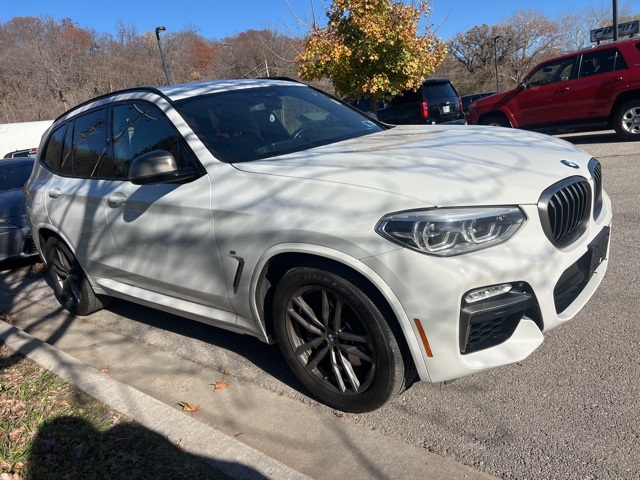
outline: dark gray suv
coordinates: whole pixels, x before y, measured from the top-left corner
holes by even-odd
[[[465,123],[465,118],[460,97],[450,80],[445,78],[431,78],[425,80],[420,88],[416,91],[408,90],[386,102],[384,108],[378,110],[377,115],[379,120],[391,124],[425,124],[448,123]]]

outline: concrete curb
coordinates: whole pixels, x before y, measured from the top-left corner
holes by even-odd
[[[145,427],[173,441],[178,441],[189,453],[199,456],[206,462],[223,473],[235,479],[277,478],[285,480],[306,479],[310,478],[266,455],[223,433],[192,418],[148,395],[107,375],[94,368],[79,361],[62,351],[4,322],[0,322],[0,339],[10,347],[54,374],[73,384],[82,391],[133,419]]]

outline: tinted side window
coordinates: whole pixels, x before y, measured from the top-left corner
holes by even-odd
[[[628,68],[618,49],[616,48],[612,48],[586,53],[583,55],[580,75],[582,77],[611,72]]]
[[[56,172],[60,171],[61,160],[65,134],[65,129],[66,125],[63,125],[52,132],[47,143],[43,157],[43,160],[47,167]]]
[[[551,83],[566,81],[572,78],[572,72],[577,58],[576,56],[549,62],[541,66],[530,78],[527,83],[529,87],[533,87]]]
[[[113,152],[116,174],[117,178],[127,178],[131,162],[140,155],[156,150],[164,150],[172,154],[176,160],[179,169],[190,166],[194,166],[187,151],[179,140],[181,138],[170,122],[156,106],[145,102],[115,105],[112,109],[112,138]]]
[[[107,145],[108,111],[106,108],[90,112],[76,118],[74,122],[73,145],[73,175],[83,177],[112,177],[114,174],[111,161],[107,151]]]

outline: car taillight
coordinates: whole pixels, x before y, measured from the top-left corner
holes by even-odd
[[[463,104],[461,98],[462,97],[458,97],[459,103],[459,111],[462,112],[463,112]]]
[[[428,105],[428,102],[425,100],[421,102],[421,116],[424,120],[425,119],[429,117]]]

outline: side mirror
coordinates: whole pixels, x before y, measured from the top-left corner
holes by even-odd
[[[171,153],[164,150],[155,150],[144,154],[134,159],[129,170],[129,180],[134,184],[140,185],[156,183],[169,183],[181,181],[195,177],[195,170],[190,168],[178,170],[177,163],[174,157]]]

